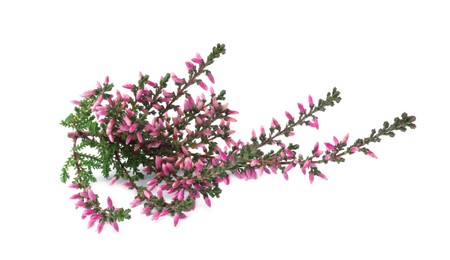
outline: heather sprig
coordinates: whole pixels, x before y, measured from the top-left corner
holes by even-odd
[[[371,143],[381,141],[382,136],[394,136],[396,131],[404,131],[408,128],[414,129],[415,117],[404,113],[391,124],[386,121],[377,132],[374,128],[369,137],[356,140],[352,145],[348,145],[349,134],[340,139],[333,137],[333,141],[324,143],[322,147],[317,142],[308,156],[299,153],[299,145],[295,143],[283,143],[282,138],[295,136],[294,129],[300,125],[319,129],[318,113],[341,101],[340,93],[335,87],[324,100],[320,99],[316,102],[309,95],[307,107],[299,102],[297,113],[285,112],[287,122],[282,125],[273,117],[267,131],[262,125],[259,132],[253,130],[249,141],[236,140],[231,137],[234,132],[230,126],[236,119],[232,116],[238,112],[231,110],[225,102],[225,90],[217,94],[211,84],[216,83],[209,66],[225,52],[225,45],[217,44],[205,61],[200,54],[185,62],[187,74],[184,78],[174,73],[164,75],[159,81],[151,81],[150,76],[140,73],[137,84],[127,83],[113,92],[114,86],[107,77],[93,89],[84,92],[80,101],[76,100],[74,111],[60,124],[73,130],[67,134],[73,141],[72,153],[62,168],[61,179],[64,183],[71,179],[70,187],[76,189],[76,193],[70,198],[76,200],[75,206],[83,208],[82,219],[89,217],[88,228],[97,224],[97,232],[101,232],[105,224],[109,224],[118,231],[118,223],[130,218],[131,208],[140,207],[142,213],[156,220],[166,215],[172,216],[175,226],[190,211],[194,209],[198,198],[202,198],[207,206],[211,206],[211,197],[219,197],[221,193],[219,183],[229,184],[231,175],[246,179],[256,179],[259,174],[281,172],[285,178],[297,167],[313,181],[316,176],[327,179],[318,167],[321,163],[344,162],[345,156],[360,152],[375,158],[375,154],[366,147]],[[97,181],[96,172],[101,172],[104,178],[110,179],[111,186],[118,182],[134,192],[135,196],[130,202],[129,208],[117,208],[110,197],[102,198],[93,191],[92,184]],[[188,91],[191,86],[205,90],[202,94],[194,97]]]

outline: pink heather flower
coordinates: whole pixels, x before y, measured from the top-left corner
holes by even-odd
[[[311,165],[311,161],[310,160],[306,160],[303,165],[303,166],[301,167],[305,169]]]
[[[160,214],[159,216],[162,217],[168,214],[170,212],[166,209],[163,209]],[[182,217],[180,214],[180,219]]]
[[[283,173],[283,176],[285,180],[289,180],[289,177],[287,173]]]
[[[125,116],[124,118],[124,122],[125,122],[127,126],[131,126],[132,125],[131,120],[127,117],[129,116]]]
[[[334,136],[333,135],[333,140],[336,146],[337,145],[339,144],[339,140]]]
[[[250,167],[253,167],[259,164],[259,160],[254,159],[254,160],[251,161]]]
[[[155,83],[149,80],[148,79],[147,84],[153,87],[157,86],[156,85]]]
[[[150,198],[152,194],[150,194],[152,193],[147,190],[144,190],[143,192],[145,197],[148,199]]]
[[[141,144],[143,141],[142,133],[140,132],[138,132],[137,135],[138,140]]]
[[[212,76],[211,72],[207,72],[206,74],[208,78],[211,82],[212,83],[214,84],[215,82],[213,75]]]
[[[207,90],[208,90],[208,88],[206,84],[201,80],[200,80],[196,83],[200,86],[201,86],[202,89]]]
[[[117,181],[117,177],[113,177],[109,184],[112,185]]]
[[[125,143],[128,144],[130,143],[132,139],[132,135],[130,134],[128,134],[126,138]]]
[[[139,79],[141,79],[143,76],[142,72],[138,72],[140,73],[137,75],[139,75]]]
[[[102,87],[100,82],[98,80],[96,84],[98,89],[101,89]]]
[[[209,197],[207,196],[205,196],[204,199],[205,202],[208,207],[211,207],[211,202]]]
[[[344,144],[346,144],[348,140],[349,136],[348,132],[344,137],[341,142]]]
[[[350,148],[351,152],[355,152],[359,151],[359,147],[355,146],[353,146]]]
[[[198,64],[202,64],[203,62],[203,60],[199,53],[197,53],[195,58],[192,58],[191,61]]]
[[[100,95],[97,100],[93,105],[92,107],[93,109],[99,106],[103,100],[103,96]]]
[[[121,183],[126,187],[128,188],[132,186],[132,183],[128,181]]]
[[[75,189],[79,188],[79,184],[75,183],[71,183],[73,184],[69,184],[68,187],[71,188],[75,188]]]
[[[219,150],[219,155],[221,160],[225,162],[228,160],[227,156],[226,155],[223,151]]]
[[[326,180],[328,180],[326,176],[327,175],[325,175],[322,173],[318,173],[318,176],[323,179]]]
[[[313,183],[314,179],[314,175],[315,174],[311,173],[309,175],[309,180],[311,184]]]
[[[98,234],[100,234],[102,232],[104,224],[105,223],[101,221],[98,223],[97,230]]]
[[[186,81],[183,79],[181,79],[176,76],[177,75],[173,73],[172,76],[172,80],[177,84],[182,84]]]
[[[323,151],[322,150],[318,150],[314,152],[314,154],[317,158],[318,157],[323,154]]]
[[[132,89],[133,87],[133,85],[131,84],[126,84],[122,86],[123,88],[128,89]]]
[[[162,198],[163,196],[163,190],[161,186],[158,186],[157,191],[157,196],[158,198]]]
[[[185,64],[188,70],[190,71],[195,69],[195,65],[188,61],[186,62],[185,63]]]
[[[328,151],[330,151],[334,150],[335,146],[329,143],[324,143]]]
[[[86,98],[92,97],[91,96],[96,94],[96,90],[88,90],[84,92],[81,94],[81,97]]]
[[[157,184],[158,182],[158,180],[157,179],[153,179],[147,182],[147,186],[153,186]]]
[[[79,199],[81,197],[80,193],[77,193],[73,195],[69,198],[72,199]]]
[[[285,114],[288,119],[289,120],[293,120],[294,119],[292,115],[287,111],[286,110]]]
[[[178,213],[174,215],[174,226],[177,226],[178,223],[180,218],[180,216]]]
[[[252,139],[257,138],[256,135],[256,133],[254,129],[252,129]]]
[[[272,118],[272,120],[271,127],[274,128],[278,127],[279,125],[278,121],[274,118]]]
[[[106,76],[104,82],[106,84],[110,83],[109,82],[109,76]]]
[[[145,206],[141,211],[142,214],[148,215],[150,213],[151,209],[151,207],[149,206]]]
[[[93,218],[92,215],[88,222],[87,228],[89,229],[95,224],[98,219],[99,218]],[[93,216],[95,216],[94,214]]]
[[[301,113],[305,113],[306,110],[305,109],[303,105],[304,104],[299,103],[297,104],[299,109]]]
[[[87,192],[90,200],[96,200],[96,196],[94,192],[90,189],[87,189]]]
[[[136,94],[136,100],[138,100],[142,97],[143,91],[142,89],[139,89]]]
[[[230,183],[229,176],[225,176],[223,179],[223,182],[227,185]]]
[[[157,169],[160,169],[162,164],[162,160],[160,156],[156,156],[155,159],[155,165]]]
[[[169,92],[164,89],[162,90],[164,97],[168,98],[171,97],[175,96],[174,95],[174,93],[173,92]]]
[[[136,198],[130,203],[130,207],[133,208],[137,206],[137,205],[141,203],[141,202],[140,198]]]
[[[160,213],[159,211],[156,211],[153,215],[151,219],[151,220],[155,220],[155,221],[159,219]]]
[[[81,102],[77,100],[72,100],[71,103],[76,105],[79,106],[81,105]]]
[[[76,208],[81,207],[85,207],[86,205],[86,203],[81,200],[77,201],[75,204]]]
[[[132,124],[129,129],[128,131],[131,133],[132,133],[137,129],[138,125],[137,123],[133,124]]]
[[[110,119],[110,120],[107,127],[106,132],[107,135],[110,135],[112,132],[114,124],[114,120],[112,119]]]
[[[308,98],[309,106],[312,107],[314,106],[314,104],[313,100],[310,94]]]
[[[111,222],[111,225],[114,229],[115,230],[118,232],[119,232],[119,227],[117,222],[116,221],[112,221],[114,222]]]
[[[331,159],[331,155],[330,154],[326,154],[324,160],[327,161]]]
[[[319,142],[316,142],[315,147],[314,145],[313,151],[316,152],[318,150],[319,146]]]
[[[292,166],[294,165],[290,164],[284,169],[284,173],[286,173],[292,169],[294,167]]]
[[[367,151],[367,155],[368,155],[373,158],[378,159],[378,158],[372,151],[368,150]]]
[[[181,189],[180,190],[177,194],[177,199],[180,200],[180,201],[184,199],[184,189],[183,188]]]
[[[110,197],[108,195],[107,199],[107,203],[108,207],[109,208],[113,209],[114,208],[113,203]]]

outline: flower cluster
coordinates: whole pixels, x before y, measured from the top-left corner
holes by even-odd
[[[298,111],[294,113],[285,112],[287,122],[283,125],[273,118],[268,129],[261,127],[259,132],[253,130],[249,141],[236,140],[231,137],[234,132],[229,126],[237,120],[232,116],[238,113],[227,106],[224,90],[217,94],[211,85],[216,81],[208,68],[219,57],[225,53],[225,45],[217,44],[205,61],[200,54],[185,62],[187,73],[186,77],[180,77],[173,73],[167,74],[157,82],[151,81],[149,75],[139,74],[138,84],[126,84],[114,92],[108,77],[95,88],[84,92],[80,101],[73,101],[76,110],[62,121],[61,125],[74,129],[67,134],[73,141],[72,153],[62,168],[61,181],[73,180],[70,185],[77,192],[70,198],[76,200],[75,207],[83,208],[82,219],[89,217],[88,228],[97,224],[97,232],[101,232],[106,222],[118,231],[118,223],[130,217],[131,208],[140,207],[142,213],[156,220],[166,215],[172,216],[175,225],[196,207],[197,198],[202,198],[207,206],[211,206],[211,197],[219,197],[221,193],[220,183],[230,184],[230,175],[245,179],[256,179],[259,174],[281,172],[285,179],[298,166],[304,174],[308,174],[311,184],[316,177],[328,179],[317,167],[321,164],[331,162],[343,162],[346,155],[360,152],[375,158],[375,154],[366,147],[372,142],[379,142],[382,136],[394,136],[397,130],[404,131],[408,128],[414,128],[415,117],[404,113],[391,124],[387,122],[377,132],[374,128],[368,138],[358,139],[352,144],[348,144],[349,134],[340,139],[333,137],[333,141],[315,145],[308,156],[299,153],[299,144],[281,142],[282,137],[294,137],[294,128],[303,125],[319,129],[317,113],[341,101],[339,90],[333,89],[324,100],[320,99],[316,102],[309,95],[307,107],[298,102]],[[102,205],[90,185],[96,181],[96,172],[100,172],[113,185],[118,182],[136,193],[128,209],[115,207],[110,197],[106,198],[106,206]],[[195,98],[188,92],[188,88],[197,86],[205,91]],[[265,153],[267,146],[273,149]]]

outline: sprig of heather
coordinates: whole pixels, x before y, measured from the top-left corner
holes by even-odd
[[[166,215],[172,216],[175,225],[196,207],[197,198],[202,198],[207,206],[211,206],[211,197],[219,197],[221,193],[219,183],[229,184],[231,175],[246,179],[256,179],[258,174],[281,172],[285,178],[298,166],[304,174],[308,173],[311,184],[316,176],[328,179],[317,167],[322,163],[343,162],[345,156],[360,152],[376,158],[375,154],[367,148],[368,144],[380,141],[382,136],[394,136],[396,130],[404,131],[408,128],[415,128],[414,117],[405,113],[391,124],[387,122],[378,131],[374,129],[369,137],[356,140],[353,145],[347,145],[349,134],[339,141],[335,136],[332,143],[324,143],[324,151],[317,142],[310,155],[301,155],[298,144],[281,142],[281,138],[294,136],[294,129],[302,125],[319,129],[317,113],[340,102],[340,93],[335,87],[324,100],[320,99],[316,104],[310,95],[307,107],[298,102],[298,113],[285,112],[288,121],[282,126],[274,117],[267,132],[262,126],[258,135],[253,131],[249,142],[234,140],[231,136],[234,132],[229,125],[237,120],[232,116],[238,112],[230,110],[225,102],[225,91],[216,94],[212,85],[216,81],[208,67],[225,52],[225,45],[217,44],[205,61],[199,53],[185,64],[188,71],[186,77],[180,77],[173,73],[167,74],[158,81],[150,81],[150,76],[139,73],[138,84],[126,84],[112,93],[114,87],[107,76],[103,84],[98,82],[96,88],[83,92],[81,101],[72,101],[76,106],[74,110],[61,124],[72,129],[67,136],[73,140],[72,152],[62,169],[61,181],[66,182],[71,179],[70,187],[78,190],[72,197],[77,208],[84,208],[82,219],[89,217],[88,228],[97,225],[97,232],[101,232],[105,224],[109,224],[118,231],[118,223],[130,218],[131,208],[140,207],[142,213],[156,220]],[[106,200],[106,205],[101,204],[98,196],[92,189],[97,170],[110,180],[111,185],[120,182],[135,193],[129,208],[116,208],[109,196]],[[194,97],[187,90],[195,85],[206,92]],[[268,152],[263,152],[266,147],[274,148]],[[147,180],[146,185],[140,185],[142,180]],[[68,172],[74,172],[72,178]]]

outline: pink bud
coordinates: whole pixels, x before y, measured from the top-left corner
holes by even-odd
[[[98,234],[100,234],[102,232],[104,224],[105,223],[101,221],[98,223],[97,230]]]
[[[200,80],[196,83],[200,86],[201,86],[202,89],[207,90],[208,90],[208,88],[206,84],[201,80]]]
[[[157,86],[156,85],[155,83],[149,80],[148,79],[147,84],[153,87]]]
[[[159,219],[160,213],[159,211],[156,211],[153,215],[151,219],[151,220],[155,220],[155,221]]]
[[[109,82],[109,76],[106,76],[104,82],[106,84],[110,83]]]
[[[81,102],[77,100],[72,100],[71,103],[79,106],[80,104],[81,106]]]
[[[111,224],[112,227],[118,232],[119,232],[119,227],[117,222],[115,221],[114,220]]]
[[[214,84],[215,82],[213,75],[209,72],[206,73],[206,74],[208,78],[211,82],[212,83]]]
[[[202,64],[203,62],[203,60],[199,53],[197,53],[195,58],[192,58],[191,61],[195,62],[193,63]]]
[[[126,84],[122,86],[123,88],[128,89],[132,89],[133,87],[133,85],[131,84]]]
[[[148,215],[150,213],[151,209],[151,207],[149,206],[145,206],[141,211],[142,214]]]
[[[326,176],[327,175],[325,175],[322,173],[318,173],[318,176],[323,179],[326,180],[328,180]]]
[[[254,129],[252,129],[252,139],[255,138],[256,138],[256,133]]]
[[[132,135],[130,134],[128,134],[126,138],[125,143],[128,144],[130,143],[132,139]]]
[[[177,84],[182,84],[186,81],[183,79],[181,79],[176,76],[177,75],[173,73],[172,76],[172,80]]]
[[[138,132],[137,135],[138,140],[141,144],[143,141],[142,133],[140,132]]]
[[[79,188],[79,184],[75,183],[71,183],[73,184],[69,184],[68,187],[71,188],[75,188],[75,189]]]
[[[292,169],[294,167],[292,166],[294,165],[290,164],[284,169],[284,173],[286,173]]]
[[[337,144],[338,146],[339,142],[338,139],[334,136],[333,135],[333,140],[336,146]]]
[[[301,113],[305,113],[305,109],[303,105],[304,104],[299,103],[297,104],[299,109]]]
[[[81,197],[80,193],[77,193],[73,195],[69,198],[72,199],[79,199]]]
[[[137,205],[141,203],[141,202],[140,198],[136,198],[130,203],[130,207],[133,208],[137,206]]]
[[[289,177],[287,173],[283,173],[283,177],[284,177],[286,181],[287,179],[288,181]]]
[[[107,135],[110,135],[112,132],[114,124],[114,120],[112,119],[110,119],[110,120],[107,127],[106,132]]]
[[[160,185],[157,189],[157,196],[158,198],[162,198],[163,196],[163,190],[161,186]]]
[[[328,151],[330,151],[334,150],[335,146],[329,143],[324,143]]]
[[[285,114],[288,119],[289,120],[293,120],[294,119],[292,115],[287,111],[286,110]]]
[[[372,151],[368,150],[367,151],[367,155],[368,155],[373,158],[378,159],[378,158]]]
[[[188,61],[186,62],[185,63],[185,64],[188,70],[190,71],[195,69],[195,65]]]
[[[125,187],[129,187],[128,188],[132,186],[132,183],[128,181],[122,183]]]
[[[139,89],[136,94],[136,100],[140,100],[141,96],[142,98],[143,90],[141,89]]]
[[[144,190],[143,192],[145,197],[148,199],[151,197],[151,193],[147,190]]]
[[[254,159],[254,160],[251,161],[250,167],[253,167],[259,164],[259,160]]]
[[[110,185],[112,185],[117,181],[117,177],[112,177],[114,178],[110,181]]]
[[[162,164],[162,160],[160,156],[156,156],[155,159],[155,165],[157,169],[160,169]]]
[[[272,120],[271,127],[274,128],[278,127],[279,125],[278,121],[274,118],[272,118]]]
[[[81,94],[81,97],[86,98],[92,97],[91,96],[96,94],[96,90],[88,90],[84,92]]]
[[[349,136],[348,132],[344,137],[341,142],[345,144],[347,143]]]
[[[110,197],[108,195],[107,202],[108,208],[109,208],[113,209],[114,208],[113,203]]]
[[[102,87],[100,82],[98,80],[96,84],[98,89],[101,89]]]
[[[177,199],[179,200],[183,200],[184,198],[184,189],[180,189],[180,190],[177,194]]]
[[[355,152],[359,151],[359,147],[355,146],[353,146],[350,148],[351,152]]]
[[[314,106],[314,104],[313,100],[310,94],[308,98],[309,106],[312,107]]]
[[[96,200],[96,196],[94,192],[90,189],[87,189],[87,192],[90,200]]]
[[[311,173],[309,175],[309,180],[311,184],[313,183],[314,179],[314,175],[315,174]]]
[[[178,223],[180,218],[180,216],[178,213],[174,215],[174,226],[177,226]]]
[[[207,196],[204,197],[205,202],[208,207],[211,207],[211,202],[209,197]]]
[[[129,129],[128,131],[131,133],[132,133],[137,129],[138,125],[137,123],[133,124],[132,124]]]
[[[302,168],[306,168],[305,169],[311,165],[311,161],[310,160],[306,160],[303,165]]]

